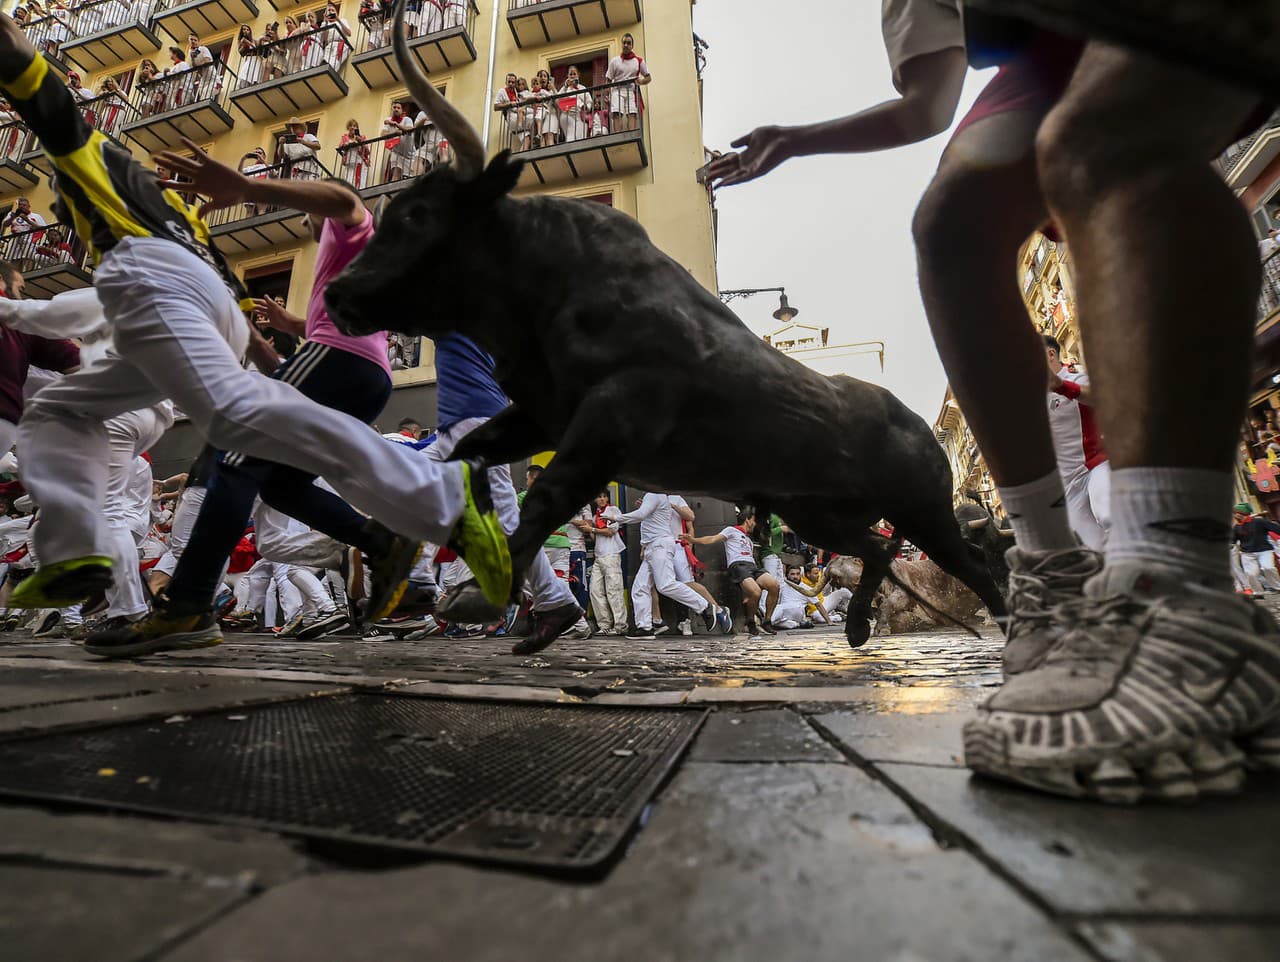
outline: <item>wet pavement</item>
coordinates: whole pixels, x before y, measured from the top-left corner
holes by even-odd
[[[0,798],[0,941],[7,957],[23,960],[243,960],[594,960],[1135,960],[1273,960],[1280,956],[1280,898],[1273,876],[1280,859],[1280,781],[1253,776],[1244,795],[1186,807],[1154,806],[1119,810],[1045,797],[972,778],[961,764],[959,730],[974,705],[999,684],[999,638],[950,632],[876,638],[852,651],[837,631],[815,628],[750,643],[743,635],[565,641],[533,657],[516,657],[497,640],[285,643],[266,636],[231,636],[221,648],[104,664],[67,641],[0,635],[0,740],[21,740],[31,735],[358,691],[395,691],[428,697],[709,710],[711,714],[620,857],[605,873],[582,877],[331,850],[267,832]]]

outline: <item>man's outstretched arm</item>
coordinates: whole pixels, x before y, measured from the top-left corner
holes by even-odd
[[[968,65],[963,48],[954,47],[912,58],[900,67],[902,97],[882,103],[844,118],[798,127],[764,126],[733,142],[734,148],[746,148],[739,153],[727,153],[711,163],[707,178],[716,186],[730,186],[762,176],[792,157],[820,154],[871,152],[891,149],[922,141],[947,130],[954,118]]]

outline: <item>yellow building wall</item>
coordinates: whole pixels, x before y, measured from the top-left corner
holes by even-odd
[[[686,267],[708,290],[717,291],[711,206],[706,190],[695,181],[695,171],[704,163],[700,98],[693,50],[691,0],[644,0],[640,23],[556,43],[516,46],[506,18],[508,1],[479,0],[472,35],[477,61],[429,76],[481,131],[489,117],[489,155],[496,154],[500,125],[490,103],[508,70],[528,78],[552,62],[607,48],[610,59],[621,52],[621,35],[629,31],[636,37],[636,51],[650,67],[654,81],[643,88],[648,166],[636,172],[517,192],[577,196],[612,193],[614,206],[642,222],[656,245]],[[304,121],[317,121],[322,149],[317,157],[333,175],[338,173],[336,148],[349,117],[357,120],[365,137],[376,138],[394,100],[407,93],[399,84],[370,90],[349,61],[342,74],[349,91],[345,98],[298,113]],[[311,290],[316,245],[310,240],[230,257],[231,266],[240,273],[287,260],[293,261],[288,309],[302,314]],[[284,116],[255,125],[233,104],[226,105],[235,125],[205,145],[214,157],[234,167],[245,153],[259,146],[274,155],[273,133],[283,124]],[[323,10],[324,3],[279,1],[279,11],[264,0],[257,0],[261,15],[250,25],[258,38],[267,24],[312,9]],[[432,342],[423,341],[420,367],[395,373],[396,386],[434,380]],[[137,68],[140,56],[91,75],[80,71],[84,85],[96,91],[101,78]],[[50,220],[51,194],[45,181],[27,192],[34,210]],[[186,48],[187,37],[172,37],[156,27],[162,50],[146,55],[164,67],[169,43]],[[351,26],[353,42],[359,35],[358,0],[341,0],[340,13]],[[236,34],[235,27],[199,37],[210,48]],[[143,163],[151,161],[137,144],[125,137],[124,142]],[[0,204],[7,208],[19,194],[0,194]],[[238,69],[239,59],[233,48],[230,69]],[[10,12],[16,4],[5,0],[4,8]]]

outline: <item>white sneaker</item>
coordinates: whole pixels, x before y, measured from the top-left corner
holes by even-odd
[[[1007,681],[964,728],[965,762],[975,771],[1057,794],[1130,804],[1144,797],[1190,800],[1201,794],[1233,792],[1243,784],[1245,758],[1257,766],[1280,770],[1280,629],[1263,607],[1231,593],[1181,581],[1172,586],[1159,572],[1119,572],[1116,566],[1087,582],[1083,600],[1055,608],[1055,641],[1037,664]],[[1164,592],[1158,597],[1143,593],[1162,580]]]
[[[584,616],[580,617],[576,623],[570,628],[564,632],[563,637],[571,639],[585,639],[591,637],[592,631]]]
[[[690,620],[686,619],[679,622],[678,625],[679,630],[682,636],[691,637],[693,633]]]
[[[1032,668],[1043,659],[1060,633],[1061,625],[1055,617],[1056,606],[1080,601],[1086,581],[1102,570],[1103,556],[1099,553],[1083,546],[1044,552],[1028,552],[1013,546],[1005,555],[1009,568],[1007,640],[1002,655],[1004,675],[1010,677]]]

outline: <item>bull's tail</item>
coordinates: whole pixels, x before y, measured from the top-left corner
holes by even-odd
[[[973,627],[943,612],[901,580],[894,574],[890,565],[886,570],[884,577],[901,590],[914,602],[919,605],[941,623],[945,623],[959,628],[965,631],[975,638],[981,639],[981,634]]]

